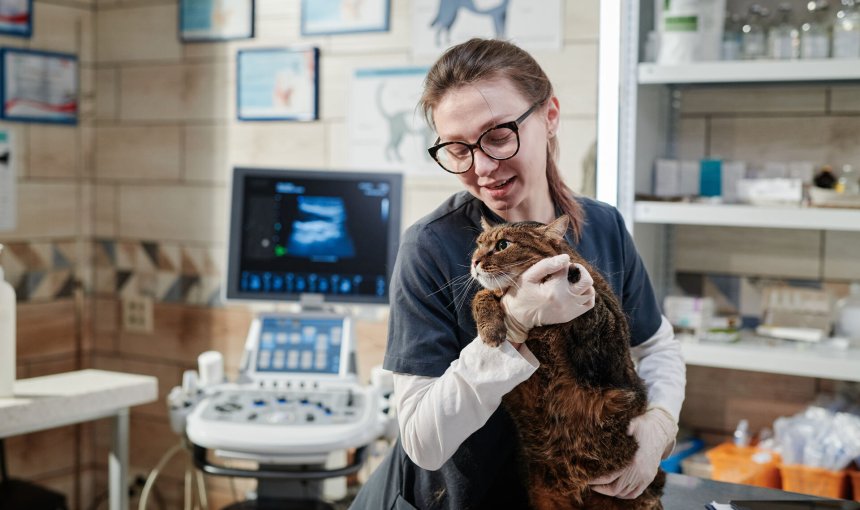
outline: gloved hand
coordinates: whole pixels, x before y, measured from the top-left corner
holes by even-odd
[[[592,277],[582,265],[574,264],[580,270],[580,280],[572,285],[566,278],[571,261],[568,255],[564,254],[541,260],[525,271],[502,298],[501,302],[506,312],[505,322],[508,332],[508,340],[515,343],[525,342],[529,331],[534,327],[569,322],[594,307],[595,301],[595,293]]]
[[[657,474],[660,462],[665,454],[669,453],[673,447],[678,428],[673,418],[665,409],[655,407],[632,420],[628,429],[628,435],[634,436],[638,443],[639,447],[631,463],[627,466],[614,473],[600,477],[589,482],[593,491],[609,496],[624,499],[633,499],[641,495]]]

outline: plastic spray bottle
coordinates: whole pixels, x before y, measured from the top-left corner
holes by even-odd
[[[11,398],[14,394],[14,384],[16,377],[16,296],[13,287],[6,281],[3,269],[0,264],[0,398]],[[0,245],[0,253],[4,247]]]

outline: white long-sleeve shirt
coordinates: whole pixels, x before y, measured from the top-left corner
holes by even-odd
[[[478,337],[465,347],[441,377],[429,377],[394,373],[394,403],[397,413],[402,445],[406,453],[415,464],[424,469],[437,470],[449,459],[469,436],[484,425],[500,404],[503,396],[534,373],[539,366],[539,362],[524,343],[519,350],[506,341],[497,348],[489,347]],[[680,346],[667,319],[663,317],[661,325],[652,337],[638,346],[631,348],[631,354],[648,391],[649,407],[660,407],[666,410],[677,423],[684,397],[686,373]]]

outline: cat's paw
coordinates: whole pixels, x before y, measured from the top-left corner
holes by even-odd
[[[507,331],[505,326],[502,324],[499,326],[484,325],[479,327],[479,333],[484,343],[492,347],[497,347],[503,343],[506,339]]]

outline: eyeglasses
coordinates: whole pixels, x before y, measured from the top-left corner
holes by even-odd
[[[438,143],[428,149],[429,154],[447,172],[455,174],[462,174],[471,169],[474,163],[474,150],[478,149],[491,158],[498,161],[510,159],[517,154],[520,146],[518,127],[543,101],[539,101],[534,104],[516,120],[503,123],[493,127],[482,133],[474,144],[458,141]]]

